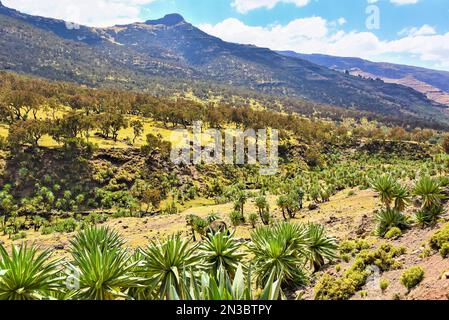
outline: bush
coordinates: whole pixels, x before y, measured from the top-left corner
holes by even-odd
[[[442,229],[437,232],[432,236],[430,240],[430,244],[431,248],[435,250],[440,251],[440,253],[444,254],[449,244],[449,224],[446,224],[446,225],[442,227]]]
[[[70,233],[75,231],[78,225],[75,219],[71,218],[63,220],[62,220],[54,224],[52,227],[53,232],[66,233]]]
[[[24,231],[21,232],[12,236],[11,239],[13,241],[25,239],[27,236],[26,232]]]
[[[381,279],[380,282],[380,290],[381,288],[382,292],[385,292],[389,286],[390,284],[389,280],[385,279]]]
[[[44,226],[41,230],[41,234],[44,235],[49,235],[53,233],[54,233],[54,231],[53,227],[49,226],[45,227]]]
[[[178,207],[176,201],[177,200],[172,199],[164,208],[162,211],[166,214],[169,215],[174,215],[178,213]]]
[[[397,239],[401,237],[402,235],[402,230],[397,227],[393,227],[385,234],[385,238],[388,239]]]
[[[438,220],[445,212],[444,206],[438,205],[437,206],[433,206],[428,208],[424,208],[415,213],[415,218],[416,222],[422,227],[435,225],[438,221]]]
[[[363,250],[370,249],[371,245],[368,241],[364,240],[348,240],[340,243],[339,249],[341,257],[345,256],[346,255],[350,256],[354,256],[358,253]]]
[[[420,267],[412,267],[404,272],[401,276],[400,281],[409,291],[414,288],[421,283],[424,278],[424,270]]]
[[[318,282],[314,290],[315,294],[314,295],[314,300],[347,300],[351,298],[356,291],[355,283],[350,279],[346,278],[339,278],[326,274],[318,281]]]
[[[383,271],[387,271],[399,268],[400,264],[395,259],[404,253],[404,249],[395,247],[386,243],[374,251],[370,251],[365,249],[358,254],[352,266],[339,278],[325,274],[319,281],[315,287],[315,299],[320,300],[346,300],[352,297],[356,291],[361,289],[365,285],[366,281],[370,274],[368,267],[372,265],[376,265]],[[345,243],[344,247],[352,247],[355,241]]]
[[[242,224],[243,223],[241,215],[242,214],[238,211],[234,211],[229,214],[229,217],[231,221],[232,225],[236,227]]]
[[[409,225],[406,218],[402,213],[395,209],[388,209],[382,210],[376,215],[376,220],[378,224],[375,234],[380,237],[385,237],[386,233],[392,228],[398,228],[402,230],[408,227]]]
[[[249,215],[249,221],[252,227],[255,228],[258,220],[259,218],[258,214],[254,213],[253,213]]]
[[[447,258],[449,254],[449,243],[444,243],[440,249],[439,251],[440,255],[444,258]]]

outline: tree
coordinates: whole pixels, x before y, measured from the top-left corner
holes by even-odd
[[[134,135],[133,139],[133,143],[134,145],[135,141],[143,132],[144,127],[142,122],[139,120],[134,120],[131,122],[131,126],[133,129]]]
[[[277,201],[277,206],[281,209],[283,218],[287,220],[288,218],[293,219],[295,218],[297,213],[303,208],[303,203],[304,193],[300,187],[294,187],[289,193],[280,196]]]
[[[295,218],[297,213],[301,210],[300,203],[296,197],[296,192],[292,192],[286,195],[282,195],[278,198],[277,203],[278,207],[281,209],[284,219],[285,220],[289,219],[287,218],[294,219]],[[301,201],[301,206],[302,204],[302,199]]]
[[[265,196],[261,195],[255,199],[255,203],[257,208],[258,208],[258,212],[261,220],[264,225],[268,225],[269,223],[270,218],[269,215],[270,208]]]
[[[23,145],[30,145],[37,148],[39,140],[48,132],[49,123],[45,121],[35,120],[21,120],[10,126],[9,131],[8,141],[10,145],[14,148]]]
[[[9,90],[3,100],[3,107],[8,109],[2,113],[9,115],[6,118],[10,124],[18,120],[27,120],[30,112],[34,111],[33,112],[35,120],[37,119],[37,111],[39,107],[43,102],[44,98],[38,94],[29,90]]]
[[[148,134],[146,137],[147,144],[143,146],[142,146],[141,150],[144,155],[148,156],[153,154],[153,152],[159,152],[163,157],[167,157],[170,155],[171,149],[171,144],[169,141],[165,141],[163,140],[161,135]]]
[[[248,199],[248,195],[245,191],[241,190],[238,190],[234,198],[234,208],[235,210],[240,212],[240,216],[242,221],[245,221],[244,212],[244,206]]]
[[[148,213],[150,207],[157,209],[160,205],[162,198],[161,191],[157,189],[151,188],[152,189],[146,188],[148,189],[145,189],[142,195],[142,201],[147,204],[146,214],[147,213]]]
[[[118,132],[122,129],[124,129],[128,127],[128,123],[127,122],[122,114],[113,114],[110,119],[110,124],[112,136],[113,140],[116,142],[118,138]]]
[[[105,137],[108,138],[111,136],[114,141],[117,141],[118,133],[120,130],[128,127],[128,123],[123,115],[119,113],[106,113],[97,117],[100,129]]]
[[[94,119],[81,113],[74,111],[72,111],[67,114],[61,119],[57,119],[53,124],[51,131],[51,134],[54,139],[59,142],[77,138],[82,135],[88,136],[88,132],[94,127]]]

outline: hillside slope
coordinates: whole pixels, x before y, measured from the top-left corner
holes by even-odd
[[[0,5],[0,31],[1,35],[0,68],[52,78],[95,84],[110,83],[132,83],[142,88],[146,87],[148,77],[159,77],[186,81],[193,80],[241,87],[260,92],[285,96],[305,98],[315,102],[398,117],[409,116],[446,123],[447,119],[443,114],[444,107],[431,101],[423,94],[404,86],[369,80],[344,74],[304,60],[284,56],[268,49],[225,42],[201,31],[176,14],[168,15],[162,19],[107,28],[74,27],[60,20],[31,16]]]
[[[353,75],[366,77],[379,78],[389,83],[395,83],[410,87],[418,91],[427,95],[430,99],[443,104],[449,105],[449,72],[445,71],[434,70],[418,67],[388,63],[381,63],[364,60],[359,58],[341,57],[317,54],[302,54],[291,51],[281,51],[280,54],[301,59],[336,70],[343,71],[348,71]]]

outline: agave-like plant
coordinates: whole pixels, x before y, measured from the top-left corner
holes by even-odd
[[[0,300],[33,300],[52,299],[52,293],[56,292],[60,290],[60,284],[63,279],[60,275],[60,261],[51,258],[51,254],[48,250],[40,252],[34,245],[30,247],[26,244],[22,244],[19,248],[13,245],[11,255],[9,255],[5,248],[0,244]]]
[[[390,209],[392,203],[395,197],[396,193],[398,189],[398,183],[389,175],[383,175],[375,179],[371,184],[372,188],[378,193],[381,201],[387,209]]]
[[[239,252],[240,244],[235,239],[233,234],[228,235],[228,232],[219,232],[214,234],[208,234],[207,238],[201,243],[198,249],[200,254],[208,266],[210,267],[213,274],[217,273],[219,269],[224,269],[232,278],[234,275],[242,259],[245,255],[241,252]]]
[[[399,211],[403,212],[409,204],[411,199],[410,192],[408,188],[400,185],[398,184],[395,189],[394,192],[394,208]]]
[[[422,208],[430,208],[434,206],[439,206],[445,197],[442,189],[439,182],[435,179],[431,178],[427,176],[423,176],[415,185],[413,191],[414,195],[421,197],[422,204]]]
[[[173,299],[171,287],[175,288],[177,295],[184,298],[188,289],[184,286],[183,275],[188,276],[186,272],[192,270],[197,271],[205,268],[202,258],[196,253],[197,246],[191,246],[189,242],[177,235],[172,235],[164,242],[156,241],[152,241],[148,247],[143,253],[145,260],[145,268],[147,276],[155,286],[159,286],[159,292],[158,296],[161,298]]]
[[[376,216],[376,220],[378,224],[375,233],[379,237],[384,237],[387,232],[393,227],[397,227],[402,230],[406,229],[410,225],[406,217],[399,211],[395,209],[385,209],[378,212]]]
[[[248,246],[249,250],[253,255],[254,270],[258,284],[265,285],[273,272],[276,278],[285,283],[292,283],[299,284],[307,282],[307,278],[303,269],[307,255],[303,252],[304,246],[304,240],[302,230],[298,227],[286,227],[287,223],[270,227],[261,227],[255,230],[252,234],[252,241]]]
[[[436,205],[429,208],[423,208],[416,212],[415,216],[415,220],[417,224],[423,227],[427,226],[431,226],[437,223],[439,218],[444,214],[445,210],[443,206],[439,205]]]
[[[90,252],[98,249],[103,252],[107,251],[114,248],[120,248],[123,246],[124,242],[123,238],[116,232],[106,227],[88,227],[79,233],[77,235],[74,239],[70,241],[71,247],[71,251],[72,255],[76,255],[85,251],[89,251]]]
[[[216,274],[201,272],[196,276],[192,273],[190,277],[183,277],[188,280],[185,286],[189,288],[188,294],[183,298],[186,300],[255,300],[277,300],[284,297],[281,287],[281,281],[276,280],[274,271],[270,276],[260,295],[256,297],[252,281],[251,268],[247,268],[247,272],[243,266],[239,265],[236,271],[235,277],[232,281],[228,273],[221,267]],[[171,287],[171,296],[175,300],[180,299],[175,288]]]
[[[124,241],[116,232],[106,228],[91,228],[79,233],[71,243],[72,245],[70,251],[74,261],[67,266],[74,271],[73,274],[78,285],[76,293],[76,297],[80,299],[93,300],[107,300],[128,299],[132,298],[128,294],[129,289],[134,288],[142,287],[146,279],[142,277],[135,276],[134,270],[140,262],[132,260],[132,256],[122,247]]]
[[[324,265],[326,260],[333,261],[337,256],[337,247],[338,249],[337,240],[333,237],[327,236],[324,226],[312,223],[307,226],[307,258],[314,270],[315,271],[319,271]]]

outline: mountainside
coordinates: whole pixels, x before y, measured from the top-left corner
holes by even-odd
[[[388,63],[379,63],[361,59],[359,58],[339,57],[317,54],[302,54],[290,51],[280,51],[279,53],[289,57],[293,57],[309,61],[316,64],[340,71],[349,71],[350,75],[375,78],[379,78],[388,83],[395,83],[410,87],[424,94],[429,98],[437,102],[444,104],[449,105],[449,72],[434,70],[418,67]]]
[[[148,85],[147,79],[154,77],[186,81],[195,80],[246,88],[264,93],[305,98],[316,102],[399,117],[406,115],[442,122],[447,122],[442,115],[444,107],[431,101],[423,94],[401,85],[363,79],[332,70],[308,61],[282,55],[268,49],[225,42],[198,29],[176,14],[168,15],[162,19],[105,28],[93,28],[74,25],[61,20],[31,16],[5,7],[0,4],[0,68],[57,79],[69,80],[96,85],[107,83],[122,84],[132,83],[142,88]]]

